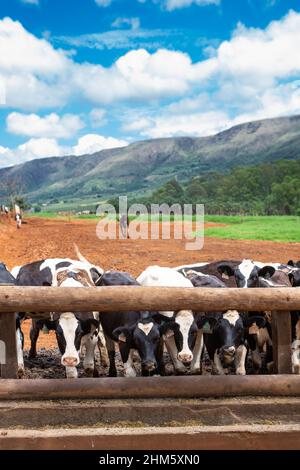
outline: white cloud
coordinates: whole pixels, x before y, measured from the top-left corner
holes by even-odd
[[[136,30],[140,28],[140,20],[138,17],[126,18],[122,17],[118,17],[112,24],[112,27],[116,28],[129,27],[133,30]]]
[[[57,140],[53,138],[33,138],[13,149],[11,149],[0,146],[0,168],[19,164],[30,160],[51,157],[58,157],[66,155],[76,155],[91,154],[106,149],[122,147],[129,145],[127,141],[111,137],[107,137],[96,134],[88,134],[79,138],[75,146],[61,146]]]
[[[72,152],[76,155],[91,154],[97,152],[101,150],[113,148],[123,147],[128,145],[128,141],[118,139],[111,137],[106,137],[96,134],[89,134],[79,138],[77,145],[73,147]]]
[[[89,114],[91,125],[94,128],[98,128],[104,126],[107,122],[105,115],[106,117],[107,112],[105,109],[99,108],[93,108]]]
[[[8,152],[10,150],[6,147],[4,147],[0,145],[0,155]]]
[[[37,109],[41,107],[57,106],[65,103],[70,95],[67,79],[72,63],[61,50],[56,50],[44,39],[39,39],[24,29],[24,27],[18,21],[14,21],[9,18],[4,18],[0,23],[0,81],[4,84],[6,95],[6,105],[12,107],[16,107],[24,109]]]
[[[0,161],[0,167],[5,167],[14,165],[38,158],[44,158],[54,156],[61,156],[63,153],[63,149],[59,145],[55,139],[39,138],[41,139],[31,139],[25,143],[20,145],[14,149],[5,149],[5,151],[0,153],[1,154]]]
[[[112,2],[114,0],[95,0],[96,4],[101,7],[105,7],[109,6]]]
[[[60,117],[56,113],[52,113],[46,116],[42,117],[35,114],[31,114],[27,115],[15,112],[9,114],[6,121],[7,123],[7,130],[11,133],[18,135],[33,137],[65,138],[70,138],[77,134],[78,131],[85,127],[85,126],[79,116],[70,114],[66,114]]]
[[[165,8],[170,11],[191,6],[193,4],[200,6],[215,5],[219,5],[221,1],[222,0],[161,0]]]
[[[211,111],[207,112],[200,112],[176,114],[163,113],[162,115],[158,115],[148,119],[133,121],[131,124],[127,125],[128,130],[139,130],[141,135],[148,138],[157,138],[183,136],[190,135],[199,137],[204,136],[211,135],[228,127],[229,121],[227,114],[221,111]]]

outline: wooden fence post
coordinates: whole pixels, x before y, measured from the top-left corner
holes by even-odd
[[[272,337],[273,351],[274,365],[275,369],[274,372],[278,374],[292,374],[291,347],[291,320],[289,311],[272,311]]]
[[[1,378],[17,378],[17,363],[16,340],[16,326],[15,315],[8,313],[0,313],[0,339],[2,342],[2,350],[5,349],[5,364],[1,364]]]

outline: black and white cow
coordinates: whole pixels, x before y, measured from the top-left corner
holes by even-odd
[[[52,313],[48,320],[33,320],[30,332],[31,345],[30,352],[30,358],[36,357],[36,345],[39,333],[44,326],[50,330],[55,330],[59,348],[62,355],[61,363],[66,367],[66,376],[69,378],[77,377],[77,371],[76,366],[80,363],[79,354],[80,345],[85,345],[86,352],[83,363],[86,374],[91,375],[95,372],[94,365],[94,352],[97,341],[98,329],[99,323],[93,312],[86,313],[76,312],[66,312],[61,314],[56,313]],[[58,259],[49,259],[35,262],[19,267],[13,269],[17,279],[18,285],[27,286],[40,286],[91,287],[95,285],[103,273],[102,269],[89,263],[85,263],[76,260],[56,258]]]
[[[222,261],[207,262],[197,263],[185,265],[178,266],[173,269],[179,272],[185,276],[188,271],[193,271],[203,275],[215,276],[220,280],[225,283],[227,287],[237,287],[234,279],[227,276],[223,276],[221,271],[218,269],[220,264],[228,264],[234,269],[243,261],[237,260],[220,260]]]
[[[236,282],[237,287],[242,288],[246,288],[259,287],[259,278],[263,278],[265,277],[270,278],[275,272],[275,267],[266,265],[260,268],[252,260],[248,259],[244,259],[240,264],[235,267],[228,263],[220,263],[218,267],[218,271],[222,274],[223,277],[234,277]]]
[[[24,340],[24,336],[21,327],[21,320],[22,318],[20,314],[16,314],[16,349],[17,353],[18,373],[19,378],[23,377],[25,372],[24,365],[23,352]],[[0,263],[0,285],[16,285],[17,283],[16,279],[13,276],[7,269],[6,265],[4,263]]]
[[[234,366],[236,375],[245,375],[246,371],[245,364],[248,350],[247,335],[249,335],[249,328],[255,323],[259,328],[264,326],[265,323],[263,317],[250,317],[245,313],[240,313],[235,310],[229,310],[225,312],[211,313],[196,318],[197,324],[199,328],[203,328],[204,336],[204,341],[208,354],[213,365],[212,370],[213,374],[224,375],[225,369]]]
[[[122,312],[100,312],[99,316],[105,337],[110,363],[109,376],[116,376],[117,374],[115,363],[115,342],[118,343],[122,360],[124,365],[125,377],[136,376],[136,372],[133,365],[133,353],[135,349],[138,353],[141,360],[142,375],[158,374],[163,375],[164,371],[162,353],[163,355],[163,344],[161,338],[160,328],[155,319],[157,312],[132,311]],[[100,283],[103,286],[121,286],[119,285],[139,286],[139,284],[129,273],[114,271],[108,271],[103,274]]]
[[[200,361],[203,344],[203,339],[202,332],[198,330],[197,326],[194,320],[194,313],[190,310],[181,310],[176,312],[170,311],[162,311],[158,312],[163,316],[170,321],[165,323],[163,335],[167,349],[174,365],[175,370],[178,374],[187,372],[186,366],[190,365],[190,373],[199,373]],[[144,286],[169,287],[188,287],[193,288],[191,281],[172,268],[156,266],[150,266],[138,276],[137,281]]]
[[[183,273],[190,269],[203,274],[213,275],[220,279],[229,287],[234,287],[236,286],[241,288],[254,287],[258,287],[258,278],[267,276],[268,278],[274,274],[276,268],[274,266],[264,265],[262,262],[260,268],[257,263],[249,259],[245,259],[241,261],[233,260],[225,260],[209,263],[200,263],[192,265],[185,265],[174,268],[176,271]]]

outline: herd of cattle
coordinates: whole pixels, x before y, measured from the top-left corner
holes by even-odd
[[[164,346],[168,350],[176,374],[188,373],[200,374],[205,347],[212,364],[212,374],[224,374],[230,372],[242,375],[246,374],[246,360],[249,354],[255,372],[265,372],[272,369],[271,312],[240,312],[233,310],[218,312],[196,312],[189,310],[174,311],[88,312],[50,313],[48,320],[33,320],[30,332],[31,346],[28,359],[36,358],[36,344],[41,329],[55,330],[58,345],[61,355],[61,363],[65,368],[67,378],[77,378],[77,369],[82,355],[85,374],[89,376],[97,375],[95,364],[95,351],[98,346],[103,365],[109,365],[109,376],[116,376],[115,347],[117,342],[124,367],[124,375],[128,377],[137,375],[132,359],[135,350],[140,358],[142,375],[165,375]],[[0,264],[0,284],[27,286],[83,287],[129,285],[201,288],[205,287],[222,288],[238,287],[243,288],[261,287],[268,288],[300,286],[300,262],[290,261],[286,264],[274,263],[266,264],[246,259],[193,264],[170,268],[151,265],[135,279],[128,273],[116,271],[106,271],[86,260],[77,249],[78,260],[66,259],[47,259],[16,267],[9,272],[4,264]],[[300,374],[300,316],[298,312],[291,312],[292,335],[291,354],[294,373]],[[17,351],[19,376],[24,376],[22,321],[28,312],[18,312],[16,317]]]

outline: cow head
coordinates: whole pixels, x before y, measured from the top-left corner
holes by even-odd
[[[78,374],[74,369],[80,363],[79,353],[82,337],[89,333],[96,334],[99,323],[94,317],[93,312],[66,312],[61,314],[57,313],[52,314],[52,318],[56,323],[56,335],[59,348],[62,355],[61,362],[67,369],[67,377],[74,377]],[[72,264],[71,266],[57,270],[54,285],[61,287],[92,287],[94,284],[88,271],[84,269],[75,268]]]
[[[249,332],[249,328],[252,324],[256,323],[258,327],[264,326],[265,320],[261,317],[249,317],[246,315],[241,314],[235,310],[229,310],[225,312],[213,314],[199,318],[197,321],[198,329],[202,328],[208,324],[209,326],[209,333],[213,335],[215,348],[218,354],[224,368],[225,367],[231,366],[235,360],[237,349],[245,343],[246,336]]]
[[[258,268],[252,261],[248,259],[244,259],[239,265],[234,267],[230,264],[226,263],[220,263],[218,266],[218,271],[224,278],[234,276],[238,288],[248,288],[259,287],[259,277],[270,278],[275,272],[275,268],[271,266],[265,266],[262,268]]]
[[[142,371],[153,372],[157,367],[156,354],[158,350],[161,338],[161,334],[159,325],[155,321],[152,315],[142,315],[138,322],[129,326],[123,326],[116,328],[113,332],[113,338],[120,343],[126,343],[130,349],[136,349],[138,352],[141,359]]]
[[[189,365],[193,359],[193,352],[192,352],[194,348],[198,330],[197,326],[195,322],[193,312],[190,310],[182,310],[175,313],[173,318],[168,321],[161,326],[161,332],[166,340],[174,336],[174,338],[178,353],[177,356],[179,361],[183,362],[185,365]],[[167,318],[165,316],[165,321]]]

